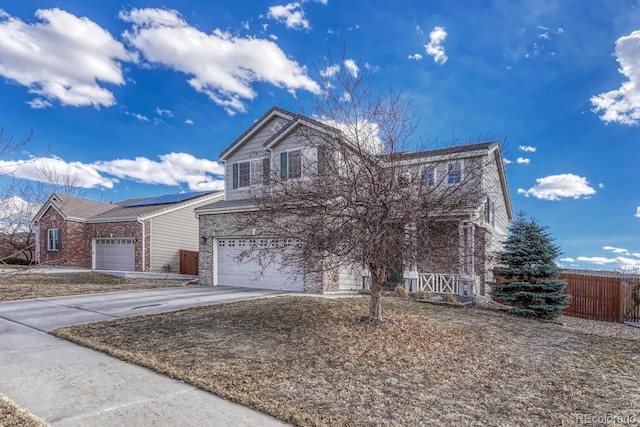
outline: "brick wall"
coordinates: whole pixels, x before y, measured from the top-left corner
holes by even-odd
[[[115,222],[87,224],[87,233],[91,239],[106,238],[131,238],[135,240],[135,271],[142,271],[142,225],[136,221],[130,221],[126,222]],[[150,266],[150,220],[145,220],[145,271]]]
[[[142,271],[142,225],[136,221],[87,224],[73,221],[65,221],[55,209],[50,208],[42,217],[39,223],[39,247],[41,264],[73,266],[87,268],[92,268],[92,241],[96,238],[133,238],[135,242],[135,271]],[[59,229],[60,249],[56,251],[48,251],[47,246],[48,229]],[[148,219],[145,223],[145,267],[150,266],[150,222]]]
[[[61,265],[91,268],[91,246],[86,234],[85,224],[73,221],[65,221],[55,209],[49,208],[42,217],[39,223],[39,241],[40,263],[48,265]],[[59,229],[59,249],[51,251],[48,250],[48,229]]]

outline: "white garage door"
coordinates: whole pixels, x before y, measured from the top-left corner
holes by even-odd
[[[291,274],[291,271],[274,261],[264,269],[255,260],[247,259],[238,262],[237,257],[242,251],[246,250],[252,245],[268,244],[268,240],[250,239],[217,239],[217,277],[216,284],[228,286],[250,287],[292,291],[303,291],[303,278],[299,275]]]
[[[95,242],[95,269],[101,270],[135,271],[135,244],[133,239],[97,239]]]

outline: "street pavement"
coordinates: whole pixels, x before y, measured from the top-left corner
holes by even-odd
[[[228,401],[184,383],[52,336],[45,332],[64,326],[108,320],[136,315],[165,312],[190,307],[279,295],[278,291],[241,288],[196,286],[192,287],[167,288],[5,302],[0,302],[0,392],[24,408],[55,426],[283,426],[282,422],[264,414]]]

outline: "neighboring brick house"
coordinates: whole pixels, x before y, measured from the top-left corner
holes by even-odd
[[[269,244],[269,230],[249,230],[245,233],[234,231],[237,218],[245,212],[255,209],[251,199],[251,189],[267,188],[271,183],[270,174],[276,173],[289,179],[298,179],[314,173],[314,164],[319,164],[323,155],[295,130],[300,126],[318,132],[339,132],[338,130],[307,117],[274,107],[257,120],[220,154],[220,160],[225,166],[225,192],[223,200],[195,209],[200,221],[200,284],[207,284],[267,288],[316,293],[351,291],[362,288],[367,282],[367,272],[360,265],[341,270],[325,277],[310,274],[294,275],[284,266],[273,263],[263,268],[258,261],[246,259],[239,263],[239,257],[250,247],[264,247]],[[420,171],[425,181],[430,180],[443,186],[474,185],[470,189],[476,196],[471,204],[447,217],[451,243],[434,258],[453,260],[446,268],[432,260],[411,266],[401,260],[398,265],[405,269],[397,274],[396,283],[404,281],[408,291],[427,289],[433,292],[450,292],[465,295],[473,293],[487,294],[485,282],[490,279],[493,266],[491,255],[500,249],[508,234],[509,223],[513,215],[500,146],[497,142],[487,142],[437,150],[396,153],[394,157]],[[461,177],[475,169],[476,179],[468,185]],[[382,155],[379,161],[386,162]]]
[[[36,230],[36,258],[39,264],[73,266],[101,270],[136,271],[166,271],[170,266],[173,271],[179,271],[179,250],[198,251],[198,221],[194,214],[194,209],[222,198],[222,192],[195,192],[134,199],[115,203],[105,203],[67,195],[52,194],[33,219]]]

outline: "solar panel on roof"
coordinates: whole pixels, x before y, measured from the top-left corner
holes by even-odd
[[[156,205],[177,203],[192,199],[203,195],[208,193],[208,191],[198,192],[182,193],[159,196],[141,200],[124,206],[126,207],[134,207]]]

